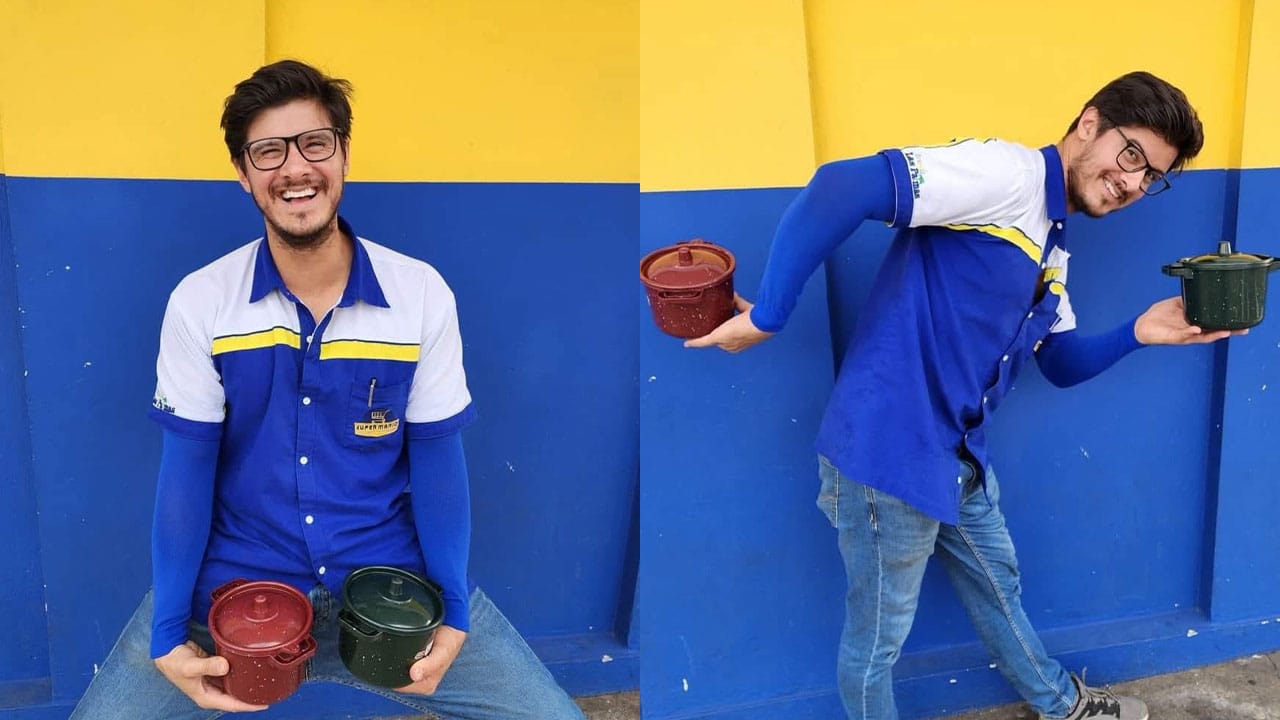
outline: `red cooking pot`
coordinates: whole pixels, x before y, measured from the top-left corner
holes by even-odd
[[[208,626],[218,655],[228,660],[229,672],[222,678],[223,688],[229,695],[248,703],[263,705],[279,702],[294,693],[305,679],[307,662],[316,652],[316,642],[310,634],[313,620],[311,604],[303,594],[291,586],[279,582],[236,579],[213,590]]]
[[[656,325],[665,333],[680,338],[696,338],[705,335],[733,316],[734,310],[733,274],[737,263],[733,254],[724,248],[700,239],[694,239],[657,250],[644,257],[640,266],[640,275]]]

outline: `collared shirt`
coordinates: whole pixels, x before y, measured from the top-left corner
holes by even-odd
[[[351,570],[370,565],[389,565],[421,573],[426,571],[409,504],[405,439],[442,436],[460,429],[474,418],[462,363],[462,347],[453,295],[439,274],[427,264],[358,237],[342,219],[339,229],[354,242],[350,276],[341,297],[319,320],[285,287],[264,238],[247,244],[184,278],[170,296],[162,330],[152,417],[169,430],[198,439],[221,439],[211,532],[195,590],[194,617],[207,616],[210,591],[233,578],[280,580],[307,592],[319,582],[336,595]]]
[[[819,432],[817,450],[851,478],[900,498],[938,520],[955,525],[964,483],[958,460],[968,457],[984,468],[988,462],[984,428],[1020,370],[1047,334],[1075,329],[1075,319],[1066,289],[1068,257],[1064,237],[1066,197],[1061,159],[1052,145],[1038,151],[998,140],[967,140],[940,147],[911,147],[884,152],[893,173],[896,196],[894,226],[900,229],[877,276],[845,358]]]

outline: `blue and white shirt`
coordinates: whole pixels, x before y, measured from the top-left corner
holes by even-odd
[[[901,228],[878,274],[848,350],[818,435],[817,449],[850,478],[900,498],[940,521],[956,524],[962,488],[958,459],[969,455],[981,466],[987,465],[986,422],[1044,337],[1076,328],[1067,289],[1068,259],[1063,230],[1067,211],[1062,162],[1055,147],[1032,149],[999,140],[965,140],[942,147],[911,147],[883,152],[891,168],[896,196],[893,227]]]
[[[207,616],[210,591],[234,577],[280,580],[305,592],[319,582],[336,594],[350,571],[367,565],[390,565],[421,573],[426,572],[409,502],[405,438],[431,438],[455,432],[474,418],[462,362],[462,347],[453,294],[432,266],[358,237],[341,219],[340,230],[355,241],[349,281],[338,303],[317,322],[283,283],[264,238],[250,243],[185,277],[171,295],[162,328],[152,417],[171,432],[198,439],[221,440],[211,532],[195,589],[194,618]]]

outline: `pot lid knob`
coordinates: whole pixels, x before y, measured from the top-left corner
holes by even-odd
[[[399,577],[393,577],[390,582],[389,594],[389,598],[398,600],[403,598],[405,594],[405,590],[403,586],[403,579]]]
[[[1225,256],[1232,254],[1232,249],[1230,241],[1226,240],[1220,240],[1218,246],[1218,254]]]
[[[689,266],[693,264],[693,257],[689,248],[685,247],[679,247],[677,254],[677,261],[679,266]]]

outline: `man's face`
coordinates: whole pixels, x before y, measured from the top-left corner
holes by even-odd
[[[1082,151],[1071,161],[1067,170],[1067,192],[1070,209],[1081,211],[1092,217],[1098,217],[1131,204],[1143,196],[1142,184],[1148,171],[1163,173],[1169,170],[1178,155],[1176,149],[1151,130],[1143,127],[1115,127],[1098,131],[1099,117],[1095,109],[1089,108],[1082,117],[1077,131],[1084,143]],[[1139,169],[1127,170],[1121,166],[1121,161],[1129,168]]]
[[[278,147],[250,158],[253,149],[240,155],[243,166],[235,165],[240,182],[245,191],[251,193],[265,220],[269,233],[296,249],[318,246],[335,231],[337,211],[348,169],[348,149],[343,138],[336,137],[337,146],[331,157],[316,161],[307,160],[298,144],[313,158],[324,154],[324,138],[321,132],[320,137],[306,136],[285,144],[284,163],[275,169],[261,170],[254,166],[268,167],[280,161]],[[315,100],[296,100],[284,105],[264,110],[249,125],[246,138],[249,145],[267,138],[286,138],[332,126],[332,121],[321,105]]]

